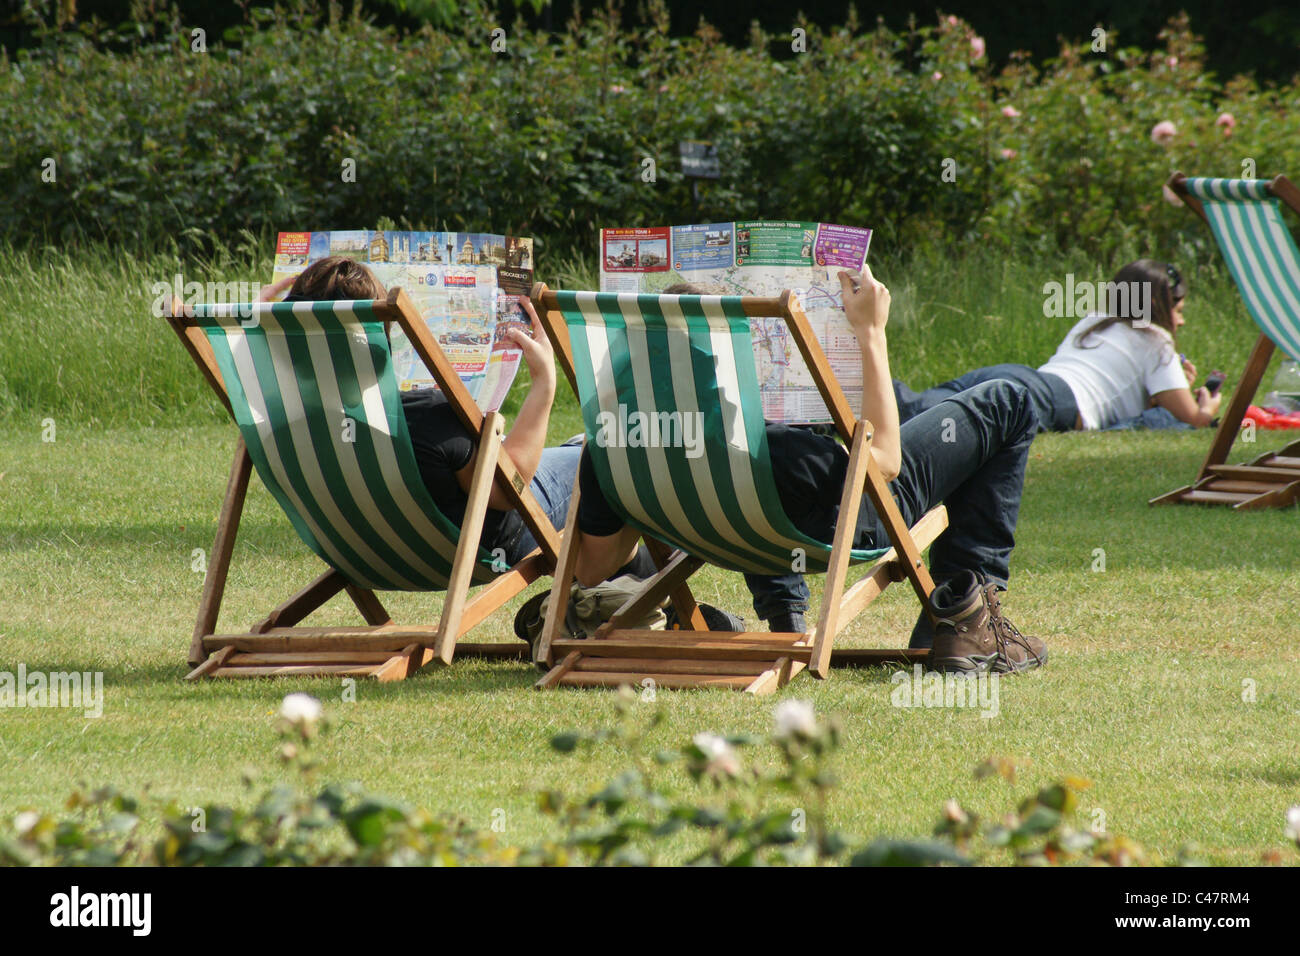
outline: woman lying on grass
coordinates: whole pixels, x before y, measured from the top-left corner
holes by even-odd
[[[948,507],[949,526],[930,547],[930,571],[938,583],[912,634],[911,647],[933,647],[932,666],[940,670],[1013,672],[1040,666],[1048,655],[1042,640],[1022,635],[1001,613],[998,591],[1006,586],[1028,450],[1039,424],[1027,388],[1016,382],[997,379],[945,398],[901,426],[890,377],[885,333],[891,294],[867,269],[862,275],[840,272],[845,313],[860,345],[864,381],[862,414],[875,428],[870,451],[896,498],[905,521],[911,526],[941,501]],[[803,428],[768,422],[765,433],[775,482],[784,511],[800,531],[823,542],[833,539],[849,455],[838,441]],[[629,557],[640,535],[607,504],[589,455],[584,451],[580,468],[579,527],[582,533],[576,572],[582,586],[602,580]],[[888,535],[869,498],[863,499],[853,547],[870,549],[889,546]],[[802,631],[808,591],[797,574],[803,600],[792,600],[768,623],[775,631]]]
[[[1003,378],[1020,383],[1028,389],[1043,431],[1102,430],[1141,416],[1147,408],[1160,407],[1179,421],[1195,427],[1209,426],[1217,413],[1222,397],[1201,386],[1193,394],[1188,383],[1196,377],[1196,368],[1177,352],[1176,333],[1185,323],[1182,312],[1186,288],[1174,266],[1144,259],[1126,265],[1115,275],[1111,288],[1144,289],[1150,295],[1122,296],[1126,305],[1115,309],[1120,315],[1089,314],[1074,326],[1048,362],[1037,369],[1025,365],[1003,364],[978,369],[918,394],[899,380],[893,383],[901,421],[906,421],[945,399],[972,386]]]

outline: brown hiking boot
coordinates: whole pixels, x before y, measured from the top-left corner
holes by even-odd
[[[1015,673],[1043,665],[1047,659],[1047,650],[1042,640],[1022,635],[1016,627],[1002,615],[996,584],[983,582],[975,573],[966,570],[933,590],[929,609],[935,620],[935,634],[930,665],[937,671],[965,673]]]

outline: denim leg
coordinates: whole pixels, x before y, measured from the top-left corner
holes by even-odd
[[[908,421],[942,401],[985,381],[1006,376],[994,373],[1003,366],[992,366],[971,371],[960,377],[934,386],[921,393],[915,393],[906,385],[898,381],[893,382],[899,412],[900,424]]]
[[[556,529],[563,529],[566,520],[574,482],[582,449],[579,444],[544,448],[529,489]],[[506,555],[511,565],[520,560],[538,546],[531,530],[526,525],[511,554]]]
[[[904,519],[910,525],[941,501],[948,507],[949,526],[930,548],[930,570],[935,579],[943,580],[968,568],[1006,587],[1028,451],[1039,425],[1029,392],[1023,385],[1003,379],[983,383],[944,400],[909,421],[901,428],[902,464],[899,476],[891,485]],[[888,540],[884,526],[877,516],[873,540],[864,542],[860,534],[859,546],[884,546]]]
[[[999,379],[1003,379],[1019,383],[1027,389],[1041,430],[1073,430],[1077,409],[1067,387],[1063,391],[1035,369],[1025,365],[1005,363],[973,370],[957,378],[917,394],[901,382],[895,381],[894,388],[899,410],[900,422],[906,422],[941,402],[978,385]]]
[[[810,593],[802,574],[795,573],[777,576],[746,573],[743,578],[753,597],[753,605],[758,618],[765,621],[785,613],[804,613],[809,609]]]

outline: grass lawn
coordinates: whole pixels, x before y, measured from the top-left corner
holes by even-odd
[[[337,679],[182,683],[202,577],[194,568],[194,550],[210,548],[235,436],[170,332],[148,314],[153,285],[184,269],[186,278],[246,279],[270,275],[269,262],[230,256],[198,266],[174,258],[134,259],[93,251],[10,251],[0,286],[0,559],[0,671],[103,671],[106,703],[99,720],[68,709],[0,709],[0,819],[28,806],[54,811],[78,783],[150,790],[183,806],[248,800],[240,775],[250,765],[275,778],[273,716],[286,692],[304,689],[325,701],[335,727],[320,749],[323,780],[348,780],[487,829],[505,813],[505,840],[528,843],[552,830],[535,808],[537,788],[593,791],[628,765],[619,752],[558,756],[547,746],[552,734],[609,724],[614,712],[609,691],[533,693],[537,672],[524,664],[464,660],[396,685],[361,684],[349,704]],[[829,822],[857,837],[927,835],[950,796],[986,818],[996,818],[1037,787],[1071,774],[1090,778],[1079,824],[1098,819],[1167,861],[1189,844],[1208,862],[1248,864],[1283,844],[1283,813],[1300,799],[1300,627],[1296,618],[1300,509],[1245,514],[1191,507],[1150,509],[1146,500],[1192,479],[1211,438],[1204,432],[1041,435],[1031,451],[1006,610],[1021,627],[1048,640],[1052,660],[1043,671],[1001,681],[998,717],[985,720],[975,709],[896,709],[888,670],[838,671],[825,683],[803,675],[776,696],[806,698],[844,724]],[[890,335],[894,374],[919,388],[994,361],[1044,362],[1073,321],[1043,318],[1043,282],[1102,274],[1082,261],[1027,262],[978,255],[903,266],[872,250],[877,272],[895,293]],[[245,628],[320,570],[258,481],[253,480],[219,629]],[[1186,265],[1192,288],[1181,345],[1205,373],[1216,366],[1238,375],[1256,333],[1220,270]],[[664,721],[653,733],[651,747],[677,747],[698,731],[765,733],[774,701],[721,692],[660,692]],[[843,645],[903,644],[918,609],[910,590],[892,588],[849,632]],[[740,576],[709,570],[695,577],[700,598],[754,618]],[[431,622],[440,608],[439,596],[389,595],[384,598],[398,621]],[[973,778],[972,769],[990,755],[1030,761],[1015,784]],[[593,263],[577,260],[538,274],[555,288],[591,287]],[[562,387],[550,430],[553,442],[581,430],[574,401]],[[513,608],[485,624],[478,639],[512,641]],[[1261,433],[1255,446],[1238,445],[1234,461],[1280,445],[1285,436]],[[345,598],[312,619],[321,623],[357,621]],[[41,440],[45,420],[55,423],[54,442]]]
[[[1300,510],[1243,514],[1197,508],[1148,509],[1145,499],[1190,477],[1209,438],[1202,434],[1046,435],[1032,449],[1008,606],[1014,620],[1047,639],[1052,657],[1047,669],[1001,682],[999,716],[985,720],[976,710],[894,708],[888,670],[838,671],[825,683],[803,675],[776,696],[806,698],[844,725],[831,823],[860,836],[926,834],[949,796],[986,816],[998,816],[1033,788],[1072,773],[1093,780],[1081,811],[1104,810],[1106,825],[1168,860],[1189,843],[1210,863],[1250,863],[1282,841],[1282,813],[1300,799],[1300,693],[1294,583]],[[534,810],[536,788],[594,789],[626,766],[618,753],[560,757],[547,747],[553,733],[609,723],[613,709],[608,691],[532,692],[536,671],[522,664],[467,660],[398,685],[361,684],[348,704],[336,679],[181,683],[202,576],[192,569],[192,550],[209,548],[234,436],[233,426],[62,428],[50,444],[33,428],[7,430],[0,442],[0,669],[104,671],[105,703],[101,719],[56,709],[0,711],[0,811],[56,807],[78,782],[144,789],[187,806],[245,799],[241,770],[272,767],[271,716],[286,692],[303,689],[325,700],[336,727],[321,749],[324,779],[350,779],[432,810],[454,812],[485,828],[504,809],[507,839],[528,842],[551,825]],[[253,483],[221,623],[227,630],[248,624],[318,568],[265,491]],[[678,746],[697,730],[766,732],[773,702],[722,692],[660,692],[657,703],[667,718],[652,736],[655,746]],[[898,586],[853,628],[844,645],[904,642],[916,609],[910,591]],[[699,576],[702,599],[747,612],[747,595],[738,577],[713,570]],[[993,754],[1032,760],[1016,784],[972,778],[975,765]],[[394,594],[389,604],[398,620],[432,620],[440,598]],[[483,639],[513,640],[507,613],[486,624]],[[336,602],[325,619],[351,620],[350,607]]]

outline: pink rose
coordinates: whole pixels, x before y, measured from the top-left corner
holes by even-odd
[[[609,87],[609,92],[615,94],[621,94],[627,91],[624,86],[615,84]]]
[[[1150,134],[1153,141],[1161,145],[1168,145],[1174,138],[1177,134],[1177,129],[1171,121],[1164,120],[1157,123],[1152,129]]]
[[[979,60],[985,55],[985,40],[981,37],[977,35],[971,37],[970,41],[971,51],[971,60]]]
[[[1014,159],[1017,155],[1017,151],[1010,148],[1003,148],[1001,151],[1001,155],[1004,160],[1009,160]]]
[[[949,26],[956,26],[958,23],[958,18],[954,15],[949,15],[946,19]]]
[[[938,71],[934,71],[932,74],[932,81],[937,82],[941,80],[943,76],[942,72]]]
[[[1172,69],[1177,67],[1179,62],[1179,58],[1175,56],[1171,56],[1166,59],[1166,63],[1168,67]]]
[[[1001,111],[1003,116],[1007,118],[1015,118],[1021,116],[1021,114],[1013,105],[1008,105],[1003,107]]]
[[[1222,128],[1225,137],[1231,136],[1236,124],[1235,116],[1228,112],[1222,112],[1216,120],[1216,126]]]

